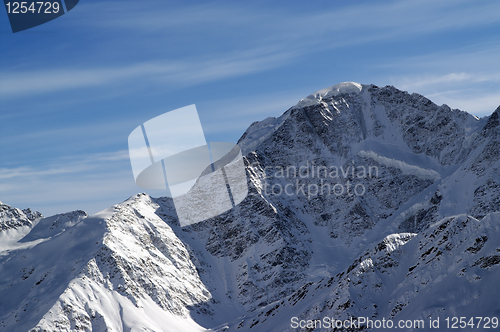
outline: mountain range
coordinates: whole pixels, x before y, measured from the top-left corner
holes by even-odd
[[[171,197],[154,198],[141,193],[92,216],[79,210],[44,218],[38,211],[22,210],[0,203],[0,331],[157,331],[351,331],[379,329],[361,322],[382,320],[405,324],[404,330],[430,330],[451,326],[455,317],[467,317],[463,331],[473,331],[497,324],[500,313],[500,158],[500,106],[488,117],[480,118],[446,105],[438,106],[420,94],[410,94],[391,86],[382,87],[346,82],[321,90],[299,101],[281,116],[253,123],[238,141],[245,163],[249,195],[237,206],[219,216],[181,228]],[[340,326],[327,325],[335,321],[360,323]]]

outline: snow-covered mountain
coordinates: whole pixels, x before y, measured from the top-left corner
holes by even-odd
[[[31,228],[43,217],[41,213],[31,211],[30,209],[20,210],[20,209],[11,207],[1,202],[0,203],[0,252],[14,246],[21,239],[30,232]]]
[[[45,218],[38,213],[18,210],[0,203],[0,331],[324,331],[332,329],[316,324],[325,317],[346,320],[362,318],[393,320],[424,320],[424,330],[430,329],[429,319],[439,320],[443,329],[446,317],[499,317],[500,279],[500,107],[491,116],[480,119],[462,111],[436,105],[421,95],[403,92],[391,86],[383,87],[353,83],[342,83],[309,95],[278,118],[269,118],[251,125],[239,140],[247,172],[249,194],[242,203],[221,215],[186,227],[180,227],[171,199],[139,194],[91,217],[81,210]],[[464,330],[476,331],[478,326],[467,325]]]

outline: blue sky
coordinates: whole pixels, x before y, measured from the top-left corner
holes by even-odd
[[[81,1],[70,13],[41,26],[12,35],[5,10],[0,11],[0,201],[21,208],[32,207],[46,215],[78,209],[93,213],[117,203],[138,192],[160,196],[163,192],[143,190],[135,185],[128,157],[127,137],[140,124],[162,113],[196,103],[208,141],[236,141],[252,122],[271,116],[278,116],[310,93],[344,81],[354,81],[365,84],[389,85],[425,95],[436,103],[462,109],[481,117],[492,113],[500,103],[500,3],[496,1],[336,1],[298,2],[275,1],[188,3],[181,1]]]

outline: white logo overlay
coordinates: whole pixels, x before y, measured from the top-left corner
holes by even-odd
[[[135,181],[138,186],[147,189],[168,189],[171,194],[180,224],[184,226],[203,221],[229,210],[239,204],[248,194],[247,178],[244,164],[240,148],[235,144],[224,142],[211,142],[207,144],[195,104],[168,112],[149,120],[132,131],[128,138],[129,154]]]

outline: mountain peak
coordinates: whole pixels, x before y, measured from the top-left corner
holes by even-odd
[[[484,128],[487,131],[497,127],[500,125],[500,105],[491,115],[488,120]]]
[[[318,104],[320,102],[324,99],[326,99],[345,93],[352,94],[356,94],[362,92],[363,85],[359,83],[353,82],[343,82],[333,86],[320,90],[299,101],[294,108],[301,108]]]

